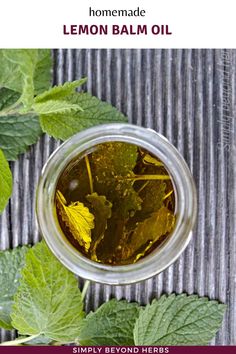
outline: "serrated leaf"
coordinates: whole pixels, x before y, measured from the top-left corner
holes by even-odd
[[[95,125],[100,124],[115,122],[123,122],[128,121],[126,117],[114,107],[107,103],[102,101],[88,93],[77,93],[73,95],[67,97],[68,101],[72,104],[77,104],[82,107],[83,111],[72,112],[69,114],[54,114],[44,115],[40,117],[40,120],[43,131],[57,139],[65,140],[83,129],[91,127]]]
[[[9,167],[9,165],[1,149],[0,150],[0,214],[1,214],[7,204],[10,197],[12,193],[12,176],[11,171]]]
[[[22,93],[23,87],[24,73],[22,73],[21,64],[19,61],[22,61],[22,63],[29,63],[29,73],[31,70],[31,64],[35,59],[37,55],[38,51],[33,49],[26,50],[20,49],[0,49],[0,85],[15,91]],[[32,59],[30,58],[32,54]]]
[[[108,225],[103,238],[97,247],[97,258],[100,259],[107,263],[112,263],[112,259],[115,259],[114,255],[117,247],[119,247],[120,239],[122,239],[124,233],[125,223],[131,213],[141,209],[141,205],[142,201],[138,194],[133,187],[133,181],[123,179],[120,177],[126,177],[132,171],[136,164],[137,156],[137,148],[135,145],[118,142],[100,144],[92,155],[91,167],[93,172],[95,189],[100,195],[105,195],[109,201],[113,203],[112,214],[112,219],[108,220]]]
[[[140,210],[142,200],[133,188],[133,181],[129,181],[117,177],[124,177],[131,173],[136,164],[137,156],[137,148],[135,145],[119,142],[114,142],[112,143],[106,143],[99,145],[93,153],[92,163],[91,165],[94,172],[95,188],[100,195],[105,195],[114,205],[114,209],[118,208],[122,213],[123,216],[127,217],[127,213],[131,210]]]
[[[20,96],[20,94],[19,93],[9,89],[5,88],[0,88],[0,114],[2,110],[7,108],[17,101]]]
[[[65,343],[73,342],[77,336],[84,316],[81,294],[75,276],[62,265],[54,256],[50,251],[44,242],[40,242],[27,252],[25,265],[21,274],[20,284],[14,299],[13,311],[11,315],[12,319],[12,325],[18,330],[21,335],[42,335],[50,339]]]
[[[27,342],[21,345],[28,346],[49,345],[53,342],[52,340],[42,335],[30,340],[27,340]],[[23,336],[19,336],[17,339],[25,338],[27,339],[28,337]]]
[[[56,198],[58,211],[63,221],[69,229],[72,235],[79,243],[84,248],[86,252],[89,250],[91,241],[91,231],[94,227],[94,217],[87,207],[85,207],[83,203],[78,202],[74,202],[68,205],[62,193],[58,190],[56,194]]]
[[[0,147],[3,151],[8,161],[9,160],[16,160],[18,155],[26,151],[29,145],[36,143],[42,132],[37,115],[28,114],[26,115],[20,115],[8,116],[0,117]]]
[[[96,150],[93,153],[93,162],[97,179],[101,179],[101,175],[106,179],[113,178],[119,176],[126,176],[132,171],[136,164],[137,158],[137,146],[121,142],[114,142],[110,143],[109,142],[98,145]]]
[[[152,213],[150,217],[141,222],[137,222],[136,226],[134,230],[127,234],[127,237],[123,239],[122,252],[122,257],[125,259],[130,260],[130,258],[135,257],[133,261],[135,262],[145,255],[148,250],[162,237],[166,235],[171,232],[174,226],[175,220],[175,215],[164,206],[163,206],[156,212]]]
[[[5,87],[21,92],[20,100],[23,104],[26,109],[29,109],[33,103],[34,91],[34,73],[37,61],[38,55],[38,50],[32,49],[2,49],[0,52],[0,84]],[[16,84],[16,78],[18,82]]]
[[[22,91],[22,74],[18,64],[20,54],[22,60],[32,54],[32,56],[37,56],[37,58],[34,73],[34,85],[36,94],[46,90],[50,87],[52,78],[52,61],[51,50],[49,49],[0,49],[0,85],[21,93]],[[18,60],[13,61],[15,56]],[[7,58],[10,57],[10,59]]]
[[[1,283],[0,292],[0,327],[7,329],[12,329],[10,313],[12,308],[13,298],[18,287],[20,275],[20,271],[24,264],[25,260],[25,255],[28,249],[27,247],[23,246],[12,250],[0,251],[0,285]]]
[[[97,247],[101,241],[104,237],[105,230],[107,229],[107,221],[111,216],[112,203],[107,200],[105,196],[101,196],[96,193],[92,193],[92,194],[86,196],[87,201],[88,200],[91,205],[91,209],[95,217],[95,226],[93,232],[92,243],[90,248],[91,258],[92,260],[97,261],[98,261],[98,259],[96,253]]]
[[[169,296],[163,295],[158,301],[154,300],[151,305],[147,305],[145,309],[141,311],[138,319],[135,325],[134,332],[134,337],[135,345],[155,345],[159,346],[166,345],[207,345],[214,336],[221,324],[226,306],[218,303],[207,298],[201,298],[196,295],[187,296],[186,294],[177,295],[173,294]]]
[[[174,225],[175,219],[175,217],[172,212],[168,210],[165,206],[163,206],[156,212],[152,213],[150,217],[144,220],[144,221],[137,224],[137,228],[134,231],[132,238],[137,241],[138,246],[138,242],[142,243],[143,238],[146,239],[150,240],[154,242],[160,238],[161,236],[166,234],[171,231]],[[148,234],[145,238],[146,230],[148,230]]]
[[[146,164],[157,166],[157,167],[164,166],[162,162],[158,159],[154,157],[147,153],[144,153],[142,159],[143,163]]]
[[[50,51],[45,49],[0,49],[0,85],[2,86],[21,93],[20,101],[21,101],[27,111],[32,106],[34,94],[42,91],[48,89],[51,79],[51,67],[52,63],[51,58]]]
[[[38,56],[36,65],[34,73],[34,90],[35,94],[40,94],[46,90],[51,86],[52,82],[52,57],[51,50],[49,49],[38,49]]]
[[[159,210],[163,204],[163,200],[165,196],[166,184],[163,180],[158,180],[154,181],[150,180],[151,181],[146,182],[146,187],[142,189],[142,190],[139,194],[142,200],[142,212],[139,214],[142,214],[142,217],[147,217],[154,212]]]
[[[86,318],[83,323],[82,329],[80,331],[78,340],[80,345],[134,345],[133,334],[133,330],[135,322],[139,314],[140,309],[137,303],[129,303],[126,301],[118,301],[114,299],[104,304],[95,312],[90,313]]]
[[[79,105],[71,103],[67,101],[53,100],[49,100],[44,102],[34,103],[32,107],[36,113],[40,115],[61,114],[69,114],[72,112],[80,110],[81,112],[82,108]]]
[[[82,79],[70,82],[67,82],[61,85],[59,85],[55,86],[39,95],[35,97],[34,101],[37,102],[44,102],[48,100],[61,100],[65,98],[66,96],[70,95],[74,92],[76,88],[86,83],[87,79],[88,78],[82,78]]]

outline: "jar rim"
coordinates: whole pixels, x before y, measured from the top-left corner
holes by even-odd
[[[185,161],[176,148],[162,135],[151,129],[129,124],[112,123],[97,126],[84,130],[71,137],[56,149],[44,165],[37,189],[36,204],[36,214],[40,231],[49,247],[56,257],[70,270],[81,277],[98,282],[113,285],[130,284],[147,279],[161,272],[177,259],[187,246],[191,238],[197,214],[197,203],[196,190],[192,175]],[[121,141],[141,146],[159,158],[164,164],[173,180],[177,192],[178,212],[176,224],[173,230],[165,241],[148,255],[133,264],[112,266],[93,261],[80,254],[64,236],[57,220],[54,202],[55,192],[58,179],[65,168],[73,158],[97,145],[109,141]]]

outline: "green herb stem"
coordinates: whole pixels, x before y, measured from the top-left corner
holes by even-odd
[[[86,295],[88,288],[90,284],[90,281],[88,280],[86,280],[83,287],[81,295],[82,299],[82,301],[83,301]]]
[[[140,193],[149,183],[148,179],[140,188],[137,192],[139,195]]]
[[[89,179],[90,189],[92,195],[93,192],[93,180],[92,176],[91,169],[88,156],[86,154],[85,159],[85,161],[88,175]]]
[[[164,196],[163,201],[169,197],[173,192],[173,190],[172,190]]]
[[[135,180],[133,181],[142,180],[169,180],[170,178],[170,176],[166,175],[133,175],[135,176],[127,177],[122,177],[122,179],[127,180]],[[121,179],[120,177],[119,179]]]
[[[7,341],[0,344],[0,346],[14,346],[22,344],[20,343],[25,343],[30,341],[40,336],[39,335],[39,334],[35,335],[32,335],[28,337],[17,339],[11,341]]]

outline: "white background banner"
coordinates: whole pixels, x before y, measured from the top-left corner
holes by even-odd
[[[103,0],[6,0],[1,2],[0,33],[0,48],[44,47],[55,48],[63,47],[68,48],[178,48],[234,48],[236,43],[236,13],[234,0],[215,1],[205,0],[192,1],[188,0],[121,0],[117,1]],[[141,10],[145,11],[145,16],[89,16],[89,7],[99,15],[102,10],[126,10],[130,14],[139,7],[139,15]]]

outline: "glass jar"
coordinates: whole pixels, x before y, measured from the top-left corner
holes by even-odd
[[[56,257],[69,269],[74,273],[84,278],[101,283],[117,285],[134,283],[151,277],[161,272],[176,260],[184,250],[190,241],[197,212],[197,202],[195,185],[188,167],[183,158],[173,145],[163,136],[150,129],[128,124],[108,124],[98,126],[82,131],[66,141],[53,153],[44,166],[37,190],[36,211],[40,231],[49,247]],[[136,263],[122,266],[113,266],[95,262],[87,258],[74,248],[63,234],[58,222],[55,209],[55,192],[58,180],[64,169],[73,158],[98,144],[111,141],[117,141],[135,144],[144,148],[156,156],[163,162],[171,177],[174,186],[176,206],[176,222],[173,231],[161,245]]]

